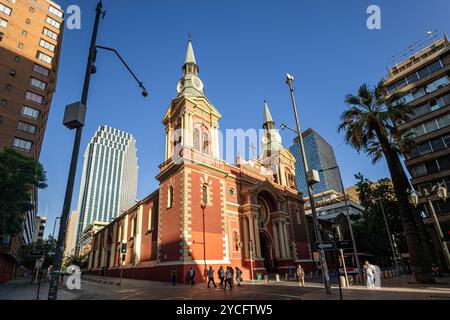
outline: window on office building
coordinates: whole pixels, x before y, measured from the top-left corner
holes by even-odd
[[[34,87],[44,91],[47,87],[47,83],[40,80],[32,77],[30,80],[30,85]]]
[[[38,104],[42,104],[43,100],[44,100],[43,96],[41,96],[32,92],[28,91],[27,91],[26,95],[26,99],[30,101],[34,102]]]
[[[19,138],[16,137],[13,142],[13,147],[14,147],[21,150],[27,151],[31,151],[32,147],[32,142],[30,141]]]
[[[46,77],[48,77],[50,73],[50,70],[37,64],[34,64],[33,69],[33,71]]]
[[[25,132],[32,134],[35,134],[36,132],[37,127],[34,125],[30,124],[20,121],[19,122],[17,128],[17,130]]]
[[[21,115],[27,117],[34,119],[38,119],[40,116],[40,111],[36,109],[32,108],[28,106],[22,106]]]

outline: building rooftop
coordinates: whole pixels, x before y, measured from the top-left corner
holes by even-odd
[[[443,32],[433,31],[435,32],[428,32],[427,36],[412,44],[389,59],[388,70],[388,74],[385,78],[386,81],[398,75],[408,71],[411,68],[420,63],[435,53],[444,49],[450,45],[447,35]]]

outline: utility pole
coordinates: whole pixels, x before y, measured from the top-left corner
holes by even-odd
[[[67,221],[70,211],[71,202],[72,198],[78,158],[82,134],[82,126],[77,127],[74,142],[69,173],[67,183],[62,213],[61,217],[57,243],[53,265],[55,271],[52,273],[49,287],[48,300],[55,300],[57,299],[60,270],[63,256],[65,237],[67,225]],[[96,43],[100,18],[103,12],[102,9],[103,8],[102,1],[99,1],[96,8],[96,15],[91,40],[82,94],[81,103],[86,106],[87,102],[89,87],[93,64],[95,60],[96,47]]]
[[[313,185],[309,183],[308,174],[309,170],[302,136],[301,131],[297,109],[294,94],[294,89],[293,84],[294,78],[291,74],[287,74],[287,83],[289,87],[292,101],[293,108],[296,124],[298,138],[302,155],[305,179],[307,184],[308,194],[310,201],[311,210],[312,214],[314,231],[316,236],[316,239],[319,244],[323,244],[322,236],[319,229],[319,225],[313,194],[314,196]],[[326,293],[327,294],[331,294],[331,283],[328,269],[324,250],[321,245],[321,249],[319,250],[320,256],[320,260]]]

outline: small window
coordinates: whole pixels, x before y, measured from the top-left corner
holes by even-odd
[[[0,32],[0,41],[2,41],[4,36],[4,33]]]
[[[2,18],[0,18],[0,27],[7,28],[8,26],[8,21]]]
[[[0,106],[2,107],[6,107],[8,103],[8,100],[4,99],[1,99],[0,102]]]
[[[195,128],[194,131],[194,135],[193,139],[194,143],[194,149],[200,151],[200,130],[197,128]]]
[[[10,72],[10,76],[15,77],[16,75],[16,70],[12,69]]]
[[[30,7],[29,10],[29,12],[34,13],[35,9],[32,7]]]
[[[148,219],[148,231],[154,230],[153,229],[153,208],[151,207],[149,208]]]
[[[203,133],[202,136],[203,144],[202,148],[202,152],[206,154],[209,154],[209,143],[210,145],[209,139],[209,135],[207,133]]]
[[[25,22],[27,23],[25,24],[31,24],[31,19],[27,18]]]
[[[28,32],[24,30],[23,32],[22,30],[22,36],[25,37],[27,36]]]
[[[12,86],[10,84],[6,84],[5,89],[6,91],[10,92],[12,90]]]
[[[174,197],[173,192],[173,186],[169,186],[168,190],[167,199],[167,207],[168,209],[173,207],[173,201]]]
[[[19,56],[15,56],[15,62],[17,63],[21,61],[21,57]]]
[[[0,115],[0,125],[3,121],[3,116]]]
[[[23,49],[24,46],[23,43],[19,43],[18,46],[19,49]]]
[[[232,196],[236,195],[235,194],[235,190],[232,188],[229,189],[229,194]]]
[[[203,185],[202,188],[202,203],[206,205],[207,203],[208,205],[208,187],[207,185]]]

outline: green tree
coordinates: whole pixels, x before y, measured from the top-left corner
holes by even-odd
[[[404,233],[401,224],[396,200],[395,193],[389,179],[381,179],[375,183],[365,178],[360,172],[354,176],[357,180],[357,191],[361,205],[365,207],[365,212],[363,213],[362,220],[354,222],[353,226],[358,249],[362,252],[370,253],[374,255],[378,263],[383,264],[393,256],[384,220],[381,206],[378,199],[381,198],[391,234],[393,235],[399,252],[406,252],[406,246]]]
[[[26,212],[33,209],[32,194],[36,188],[42,189],[47,187],[45,171],[42,166],[37,160],[25,156],[10,148],[6,148],[0,152],[0,234],[16,234],[22,231]]]
[[[362,151],[372,157],[374,163],[384,157],[388,166],[393,185],[402,226],[405,234],[412,267],[416,280],[420,282],[433,282],[434,280],[431,274],[431,259],[428,238],[423,222],[418,211],[413,209],[408,202],[408,191],[411,187],[409,181],[401,163],[400,154],[408,149],[411,145],[407,139],[402,139],[394,123],[400,119],[404,119],[413,110],[406,105],[400,104],[393,107],[392,102],[400,97],[394,94],[388,101],[384,95],[384,87],[381,80],[373,89],[364,84],[359,89],[357,95],[348,94],[345,101],[348,107],[341,116],[341,122],[338,128],[339,131],[345,131],[345,141],[358,151]]]
[[[84,254],[86,255],[73,255],[65,257],[63,261],[63,268],[64,270],[71,265],[75,265],[79,267],[82,270],[87,268],[88,262],[88,254]]]

